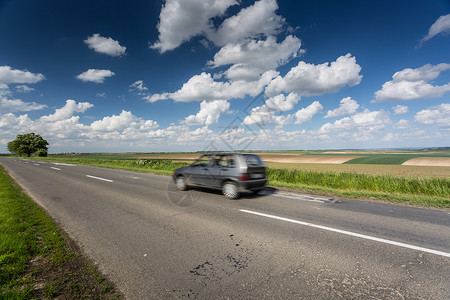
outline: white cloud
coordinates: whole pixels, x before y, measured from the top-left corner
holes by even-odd
[[[370,101],[373,103],[399,101],[407,101],[411,100],[435,98],[441,97],[450,91],[450,83],[440,86],[435,86],[427,82],[437,78],[440,74],[442,72],[450,69],[450,64],[443,63],[435,65],[428,64],[416,69],[412,69],[408,68],[398,72],[393,75],[393,80],[383,84],[382,89],[375,92],[375,100]]]
[[[248,40],[244,42],[234,43],[227,44],[216,53],[213,61],[209,61],[207,64],[214,68],[227,65],[232,65],[225,73],[228,79],[251,81],[257,80],[260,75],[267,70],[276,69],[277,67],[286,63],[291,59],[296,57],[300,51],[301,41],[297,38],[291,35],[286,37],[283,42],[277,43],[275,36],[268,36],[266,40]]]
[[[110,77],[114,75],[115,73],[109,70],[90,69],[78,75],[77,76],[76,78],[85,82],[103,83],[106,77]]]
[[[414,117],[414,121],[426,125],[431,125],[435,124],[441,127],[445,127],[446,128],[450,127],[450,103],[442,103],[441,105],[435,106],[430,107],[424,110],[419,111]]]
[[[117,131],[115,130],[121,131],[139,119],[130,112],[122,110],[121,114],[117,116],[115,115],[109,117],[105,117],[101,120],[93,122],[90,126],[94,131]]]
[[[30,92],[34,90],[34,88],[29,87],[26,85],[18,85],[15,87],[18,92],[22,92],[25,93]]]
[[[13,69],[9,66],[0,66],[0,85],[4,88],[9,84],[22,84],[26,83],[29,84],[36,83],[45,79],[44,75],[40,73],[32,73],[28,71],[24,71],[15,69]]]
[[[157,26],[159,32],[158,41],[151,46],[151,48],[158,50],[162,53],[174,49],[195,36],[204,34],[212,29],[212,24],[211,19],[218,16],[222,16],[229,7],[238,3],[236,0],[192,0],[188,1],[180,0],[167,0],[161,9],[159,22]]]
[[[130,85],[130,92],[137,91],[139,95],[146,95],[146,91],[148,91],[148,88],[147,88],[142,80],[139,80]]]
[[[323,107],[318,101],[314,101],[312,104],[305,108],[298,110],[295,114],[296,120],[295,124],[300,124],[309,123],[311,120],[313,116],[322,111]]]
[[[361,67],[356,63],[356,59],[350,53],[340,57],[335,61],[331,63],[324,63],[319,65],[309,64],[302,61],[296,66],[291,69],[284,77],[279,76],[272,80],[266,89],[266,95],[270,96],[285,92],[294,92],[304,96],[319,95],[331,92],[335,92],[347,85],[350,86],[358,85],[363,77],[359,74]]]
[[[333,110],[329,110],[324,118],[336,117],[344,115],[351,115],[355,113],[359,107],[359,104],[354,100],[350,98],[352,97],[346,97],[346,98],[341,99],[339,108]]]
[[[61,108],[55,110],[55,113],[47,116],[43,116],[38,120],[45,122],[52,122],[59,121],[70,118],[71,117],[76,113],[83,113],[88,109],[94,106],[93,104],[86,102],[80,102],[78,103],[74,100],[68,99],[70,100],[66,100],[66,104]]]
[[[4,113],[7,112],[31,111],[36,110],[40,110],[47,107],[46,105],[35,103],[37,102],[25,102],[19,99],[8,99],[4,97],[0,96],[0,111]]]
[[[220,26],[217,31],[209,31],[208,38],[216,44],[222,46],[231,43],[241,41],[247,38],[251,38],[276,34],[281,30],[285,22],[284,18],[275,14],[278,8],[277,0],[261,0],[254,3],[253,5],[243,9],[236,15],[225,20]]]
[[[393,124],[393,127],[397,129],[406,129],[410,127],[410,124],[408,120],[404,119],[400,119],[397,123]]]
[[[154,102],[161,100],[172,99],[177,102],[207,101],[211,101],[219,99],[223,100],[227,100],[235,98],[242,98],[247,95],[254,96],[258,95],[271,80],[273,78],[279,74],[275,71],[267,71],[262,75],[258,81],[249,82],[243,81],[228,82],[214,81],[210,73],[203,72],[199,75],[196,75],[191,78],[183,85],[181,89],[173,93],[154,94],[143,98],[150,102]]]
[[[342,119],[337,120],[333,123],[327,123],[321,126],[321,127],[318,131],[319,134],[327,134],[333,132],[343,131],[358,130],[366,132],[370,132],[377,131],[384,129],[386,125],[391,123],[388,113],[382,110],[380,111],[371,111],[366,109],[364,112],[358,113],[350,117],[346,117]]]
[[[94,50],[94,51],[112,56],[119,56],[124,55],[126,51],[126,47],[120,45],[120,43],[110,37],[104,37],[99,35],[101,34],[93,34],[93,35],[89,37],[84,41],[88,46],[89,48]]]
[[[397,105],[391,108],[394,110],[394,115],[405,114],[409,112],[409,110],[408,106],[404,105]]]
[[[195,115],[191,115],[185,118],[184,123],[188,125],[209,125],[216,124],[219,119],[221,114],[228,113],[230,112],[230,103],[225,100],[217,100],[209,102],[205,101],[201,102],[200,107],[200,111]]]
[[[437,35],[442,34],[446,34],[450,33],[450,14],[446,15],[444,15],[439,17],[436,21],[430,28],[428,34],[420,41],[420,45],[429,40]]]
[[[297,103],[301,99],[299,95],[291,93],[287,96],[281,94],[266,100],[264,105],[257,107],[253,108],[250,114],[243,121],[243,125],[266,125],[273,124],[281,126],[286,125],[293,119],[293,115],[289,115],[285,116],[281,115],[277,115],[278,112],[282,112],[292,110]]]

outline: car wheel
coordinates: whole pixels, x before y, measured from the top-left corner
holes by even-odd
[[[223,195],[229,199],[237,199],[239,196],[239,192],[238,187],[234,182],[228,181],[226,182],[225,182],[222,189]]]
[[[178,176],[176,179],[176,185],[178,190],[183,191],[187,189],[187,184],[184,176]]]

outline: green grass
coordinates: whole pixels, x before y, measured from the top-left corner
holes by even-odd
[[[292,169],[274,169],[268,168],[268,176],[272,185],[280,186],[290,188],[314,191],[355,198],[374,198],[425,206],[432,206],[442,208],[450,208],[450,179],[433,177],[427,178],[412,178],[398,177],[390,175],[372,175],[352,173],[326,172],[307,171]]]
[[[107,293],[101,294],[107,283],[97,283],[98,272],[92,269],[82,256],[70,246],[64,236],[46,213],[27,196],[7,173],[4,168],[0,165],[0,299],[32,299],[60,297],[62,299],[89,298],[105,298],[118,297],[119,294],[109,288]],[[80,288],[76,295],[68,286],[78,284]]]

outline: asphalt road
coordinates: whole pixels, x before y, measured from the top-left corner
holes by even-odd
[[[447,211],[433,210],[359,201],[310,196],[267,189],[262,195],[245,194],[238,200],[226,200],[219,192],[195,190],[177,192],[168,177],[99,168],[7,158],[0,158],[0,162],[19,183],[60,225],[80,246],[83,252],[95,262],[101,271],[113,281],[128,299],[450,299],[450,215]]]

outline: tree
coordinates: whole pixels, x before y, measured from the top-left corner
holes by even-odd
[[[48,142],[42,138],[39,134],[31,133],[21,135],[17,135],[16,139],[8,143],[7,147],[10,152],[21,156],[25,155],[29,157],[35,153],[41,156],[47,156],[47,148]]]

